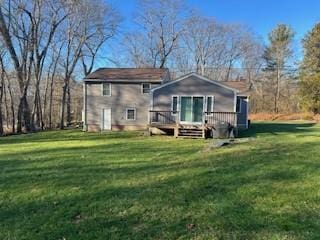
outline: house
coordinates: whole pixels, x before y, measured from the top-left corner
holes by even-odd
[[[85,77],[84,82],[84,130],[89,131],[118,130],[144,130],[148,129],[152,132],[173,132],[177,136],[191,131],[196,135],[197,131],[204,135],[206,130],[210,129],[220,122],[227,122],[236,128],[248,128],[248,111],[249,105],[248,88],[246,83],[238,81],[222,82],[215,81],[195,73],[191,73],[171,81],[168,69],[143,68],[101,68]]]

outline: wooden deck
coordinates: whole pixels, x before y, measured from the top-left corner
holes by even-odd
[[[208,132],[212,130],[217,124],[222,123],[229,123],[232,127],[237,128],[237,113],[233,112],[203,112],[202,123],[182,123],[179,117],[180,115],[178,111],[160,111],[150,110],[149,113],[149,127],[153,128],[157,128],[161,130],[173,130],[175,137],[184,137],[205,138],[208,136]]]

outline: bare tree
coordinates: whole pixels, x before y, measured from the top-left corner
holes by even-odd
[[[52,107],[53,101],[54,85],[54,81],[57,70],[57,67],[60,59],[62,46],[61,42],[59,48],[59,43],[56,43],[52,45],[51,54],[50,53],[51,58],[47,71],[46,77],[45,88],[43,98],[43,113],[45,117],[45,122],[46,127],[52,128]],[[49,105],[48,103],[49,100]]]
[[[128,61],[130,65],[132,65],[136,67],[144,67],[149,66],[151,67],[153,62],[154,62],[151,58],[152,55],[148,55],[148,47],[144,44],[146,44],[145,39],[145,35],[144,37],[141,33],[133,32],[129,32],[125,34],[123,41],[125,48],[126,55],[128,55],[128,57],[127,61]]]
[[[53,96],[55,88],[54,87],[54,80],[56,76],[56,73],[59,60],[60,60],[61,54],[62,44],[57,53],[57,54],[52,55],[52,62],[54,62],[52,72],[50,78],[50,87],[49,104],[49,117],[48,115],[49,123],[49,128],[52,128],[52,119],[53,101]]]
[[[33,43],[32,38],[32,24],[29,25],[25,15],[21,14],[20,2],[13,1],[14,4],[7,8],[6,13],[3,13],[4,5],[1,5],[0,10],[0,33],[7,49],[14,67],[17,80],[19,84],[20,95],[20,99],[18,111],[18,126],[17,131],[22,132],[22,126],[24,125],[27,131],[33,130],[30,113],[29,105],[27,99],[27,94],[31,76],[33,62],[34,60],[32,51],[31,51]],[[10,16],[15,16],[14,18]]]
[[[84,43],[81,54],[81,61],[83,69],[83,72],[85,76],[92,72],[95,62],[97,59],[98,52],[102,49],[103,45],[107,42],[107,40],[115,36],[117,32],[122,19],[117,10],[111,5],[107,4],[103,4],[96,2],[95,8],[98,9],[92,17],[91,21],[92,27],[95,31],[94,35]]]
[[[5,74],[4,57],[5,51],[4,53],[3,49],[0,49],[0,135],[1,137],[4,133],[3,122],[3,102],[3,98],[5,90]]]
[[[209,68],[213,66],[218,67],[221,63],[221,58],[225,55],[226,47],[226,41],[225,37],[226,33],[223,25],[218,23],[212,19],[206,18],[199,15],[195,13],[186,23],[187,29],[185,32],[182,43],[182,51],[188,54],[188,58],[194,59],[192,65],[195,70],[199,73],[203,75],[208,75],[210,70],[213,70]]]
[[[89,49],[92,51],[91,56],[91,64],[87,65],[85,59],[89,56],[84,56],[82,63],[85,67],[87,72],[92,70],[95,58],[98,51],[106,39],[107,39],[114,35],[119,20],[113,10],[108,14],[114,14],[111,16],[106,16],[113,20],[106,21],[111,25],[106,26],[106,22],[104,16],[107,10],[106,3],[99,0],[91,1],[90,2],[84,1],[73,2],[72,6],[69,6],[69,14],[66,23],[64,44],[62,53],[64,57],[62,65],[64,73],[64,81],[60,115],[60,128],[63,129],[65,125],[65,111],[67,114],[67,123],[70,124],[71,120],[71,100],[70,81],[77,65],[84,52]],[[105,32],[106,28],[110,30],[110,32]]]
[[[140,7],[136,12],[135,21],[140,28],[139,32],[133,33],[128,33],[125,38],[126,46],[127,47],[129,56],[132,60],[132,62],[139,66],[144,65],[161,68],[167,67],[170,55],[176,50],[178,41],[185,29],[184,21],[188,13],[182,1],[178,0],[162,0],[158,1],[142,0],[138,2]]]
[[[29,18],[32,29],[31,33],[34,59],[33,64],[34,64],[35,90],[33,104],[32,116],[31,120],[33,125],[35,125],[35,117],[37,121],[37,126],[44,128],[41,105],[40,85],[42,78],[42,74],[44,65],[49,47],[54,37],[56,31],[59,25],[66,19],[67,15],[62,4],[58,1],[48,0],[34,0],[30,6],[27,4],[21,7],[22,11],[26,13]]]
[[[10,122],[11,128],[11,132],[14,133],[16,132],[16,123],[15,104],[15,100],[13,92],[13,88],[11,82],[13,78],[11,77],[10,76],[6,70],[5,73],[5,77],[6,81],[5,86],[6,86],[5,97],[7,93],[9,94],[11,117],[11,124]],[[9,108],[8,103],[9,102],[5,101],[6,105],[7,115],[6,113],[7,119],[6,118],[7,123],[7,127],[9,128]]]
[[[245,26],[241,25],[227,24],[220,23],[211,18],[204,17],[200,14],[195,12],[186,22],[186,29],[182,37],[179,42],[179,48],[174,54],[174,61],[178,72],[183,73],[194,71],[207,76],[216,80],[223,81],[238,79],[247,75],[246,69],[252,68],[256,61],[261,62],[261,53],[257,53],[255,49],[257,44],[256,36]],[[253,72],[250,71],[251,79],[253,79]]]
[[[251,88],[257,91],[258,91],[258,87],[257,85],[259,81],[263,64],[263,55],[264,47],[262,44],[263,41],[259,38],[255,37],[252,35],[248,35],[241,47],[241,67],[242,67],[244,71],[244,75],[245,79],[249,82]]]

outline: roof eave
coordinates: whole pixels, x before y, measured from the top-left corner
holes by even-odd
[[[83,81],[86,82],[107,82],[122,83],[126,82],[130,83],[141,83],[146,82],[157,83],[159,82],[160,84],[163,80],[162,78],[160,79],[98,79],[84,78]]]
[[[160,86],[151,90],[152,91],[154,91],[164,87],[168,85],[170,85],[176,82],[182,81],[182,80],[186,79],[191,76],[195,76],[205,81],[207,81],[213,84],[215,84],[219,86],[234,92],[234,93],[238,94],[240,91],[237,89],[232,88],[223,84],[219,82],[208,78],[198,74],[194,72],[187,74],[182,76],[175,80],[168,82],[167,82]]]

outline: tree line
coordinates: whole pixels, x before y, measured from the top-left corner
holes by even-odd
[[[0,34],[1,38],[0,67],[0,134],[4,134],[4,121],[12,132],[32,131],[39,129],[58,127],[63,128],[81,115],[81,86],[75,80],[75,76],[79,70],[85,75],[92,71],[97,53],[105,42],[116,34],[120,20],[118,13],[112,6],[98,0],[89,1],[41,0],[8,0],[1,1],[0,14]],[[78,64],[82,64],[82,69],[78,68]]]
[[[190,8],[183,0],[139,0],[134,15],[130,18],[132,30],[123,30],[123,17],[111,2],[100,0],[87,1],[83,0],[1,0],[0,13],[0,134],[11,132],[34,131],[38,129],[63,128],[81,120],[82,102],[82,87],[80,79],[94,70],[99,65],[122,67],[144,67],[169,68],[173,77],[193,71],[219,81],[247,81],[251,89],[252,112],[270,112],[277,113],[286,112],[311,111],[316,114],[320,112],[320,25],[316,24],[301,42],[304,50],[302,60],[297,59],[294,44],[294,30],[286,24],[279,24],[269,33],[267,43],[247,26],[239,24],[227,24],[205,16],[195,9]]]

